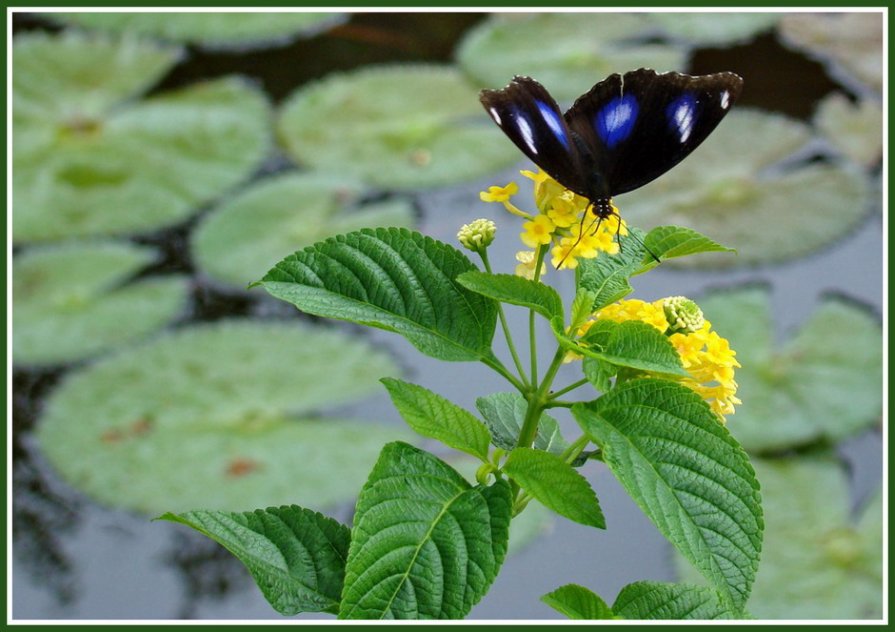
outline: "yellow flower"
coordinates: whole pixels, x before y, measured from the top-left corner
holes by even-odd
[[[539,214],[529,221],[523,223],[524,232],[520,234],[520,238],[525,245],[532,248],[536,248],[541,245],[549,244],[552,240],[555,227],[554,223],[547,215]]]
[[[514,182],[510,182],[505,187],[495,186],[490,186],[487,192],[480,192],[480,199],[485,202],[498,202],[502,203],[508,201],[510,197],[518,193],[518,185]]]
[[[536,252],[532,251],[518,251],[515,256],[516,260],[521,263],[515,267],[515,274],[530,280],[534,279],[537,256]],[[546,267],[542,262],[541,271],[541,277],[546,271]]]
[[[668,339],[676,350],[689,377],[681,379],[681,383],[699,394],[709,405],[724,424],[726,415],[734,414],[736,405],[743,403],[736,396],[735,368],[740,367],[728,341],[712,330],[710,321],[703,320],[701,327],[693,331],[683,331],[669,334]],[[637,320],[648,323],[663,333],[670,333],[664,302],[668,299],[661,299],[652,303],[632,299],[623,300],[603,308],[594,314],[595,319],[606,319],[618,322]],[[590,321],[579,329],[579,335],[584,334],[594,321]],[[680,297],[672,297],[677,301]]]
[[[545,172],[539,168],[537,173],[526,170],[519,172],[524,176],[530,179],[535,183],[534,190],[535,203],[542,213],[546,213],[550,208],[554,199],[563,195],[567,190],[565,187],[557,182]],[[587,204],[587,200],[583,201]]]
[[[547,210],[547,214],[557,227],[567,228],[579,222],[579,217],[581,210],[570,196],[563,195],[552,200],[552,206]]]

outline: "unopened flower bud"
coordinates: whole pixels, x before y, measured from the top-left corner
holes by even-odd
[[[691,333],[700,330],[703,326],[705,322],[703,312],[695,302],[683,296],[676,296],[667,298],[663,300],[663,308],[666,319],[669,325],[668,333]]]
[[[462,226],[457,235],[459,242],[466,248],[477,253],[483,251],[493,242],[496,231],[496,225],[493,221],[486,219],[477,219],[470,223]]]

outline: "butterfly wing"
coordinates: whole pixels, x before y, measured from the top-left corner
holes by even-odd
[[[729,72],[700,76],[691,76],[673,72],[659,74],[649,69],[640,69],[620,75],[615,74],[600,82],[579,98],[565,114],[566,123],[573,133],[579,137],[586,148],[581,151],[585,171],[598,174],[604,178],[610,194],[615,195],[636,189],[659,177],[686,157],[712,132],[739,96],[742,88],[742,78]]]
[[[493,120],[525,155],[564,186],[579,194],[586,195],[587,190],[578,149],[581,140],[576,141],[555,101],[542,85],[530,77],[516,76],[507,87],[499,90],[482,90],[480,100]]]

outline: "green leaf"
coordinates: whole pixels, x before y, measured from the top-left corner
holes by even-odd
[[[578,292],[587,291],[594,295],[592,310],[595,311],[625,297],[633,290],[628,280],[640,266],[644,251],[643,242],[643,233],[636,228],[630,227],[628,236],[620,236],[621,251],[615,255],[602,255],[592,259],[579,259],[579,264],[576,270],[576,286]]]
[[[645,620],[707,620],[744,618],[737,611],[732,609],[721,600],[717,592],[708,588],[694,585],[640,581],[625,586],[617,597],[611,609],[614,613],[626,619]]]
[[[142,13],[138,12],[80,12],[76,13],[49,13],[44,16],[53,20],[111,32],[136,34],[176,41],[192,42],[215,49],[233,47],[240,51],[274,45],[282,45],[284,41],[304,32],[311,34],[338,21],[340,14],[334,13],[290,12],[205,12],[201,13],[173,12]]]
[[[584,356],[582,364],[582,368],[586,378],[600,392],[604,393],[610,390],[612,386],[611,378],[615,376],[617,372],[617,367],[609,362],[594,357]]]
[[[679,355],[667,337],[648,323],[634,320],[619,322],[602,319],[595,322],[580,340],[589,347],[573,341],[574,349],[580,353],[615,365],[639,370],[686,377],[690,375],[683,369]]]
[[[353,500],[386,441],[413,437],[402,425],[387,426],[372,419],[350,421],[321,415],[328,407],[347,406],[380,389],[379,377],[398,371],[388,355],[358,337],[295,322],[220,321],[168,332],[69,374],[47,399],[36,433],[38,445],[53,468],[67,483],[105,504],[153,514],[197,508],[236,511],[256,505],[273,506],[298,502],[316,509]]]
[[[491,433],[494,445],[505,450],[515,449],[521,431],[528,403],[520,393],[511,393],[496,393],[477,398],[476,405]],[[570,445],[561,437],[559,422],[544,411],[539,422],[537,435],[533,447],[559,455]]]
[[[700,300],[701,307],[715,329],[728,338],[742,367],[736,370],[737,396],[745,402],[731,419],[730,431],[748,451],[777,451],[822,440],[835,442],[879,424],[883,405],[883,337],[878,317],[862,306],[834,296],[825,297],[799,330],[781,343],[775,336],[771,313],[771,297],[768,288],[752,286],[714,293]]]
[[[67,32],[54,37],[43,34],[15,37],[14,71],[13,234],[16,243],[79,236],[121,234],[149,231],[183,221],[193,212],[248,177],[270,148],[269,107],[262,93],[243,80],[231,76],[136,100],[177,62],[179,49],[155,47],[131,38],[116,40]]]
[[[762,499],[767,523],[764,537],[762,566],[749,601],[749,611],[759,619],[843,620],[880,619],[883,615],[883,516],[880,493],[869,503],[855,510],[851,490],[853,483],[847,469],[831,455],[815,454],[782,459],[754,459],[753,464],[762,483]],[[682,581],[699,581],[699,577],[682,558],[675,561]]]
[[[644,239],[647,252],[644,256],[639,273],[658,265],[657,258],[661,261],[673,258],[686,256],[704,252],[725,252],[736,253],[735,249],[728,248],[716,242],[696,231],[688,228],[673,226],[659,226],[650,230]]]
[[[472,291],[495,300],[532,309],[549,320],[558,319],[560,323],[564,322],[564,311],[561,297],[553,288],[540,282],[509,274],[490,274],[477,271],[462,273],[457,279],[460,284]]]
[[[705,402],[693,391],[676,383],[650,378],[625,382],[592,403],[575,405],[571,411],[586,434],[602,449],[603,459],[634,500],[667,538],[722,594],[735,608],[741,609],[748,598],[758,565],[763,525],[758,483],[746,454],[731,437]]]
[[[502,88],[514,74],[533,76],[538,79],[559,102],[567,104],[591,88],[597,80],[615,72],[647,66],[659,71],[680,69],[686,65],[685,48],[644,41],[656,29],[644,13],[547,13],[530,14],[496,14],[469,31],[459,46],[456,56],[461,68],[484,88]],[[532,42],[545,43],[532,47]]]
[[[359,497],[355,514],[339,618],[344,619],[456,619],[464,617],[486,592],[496,576],[506,554],[511,507],[510,486],[503,480],[489,487],[472,487],[454,469],[432,455],[397,441],[386,445]]]
[[[191,237],[192,252],[199,267],[216,281],[237,286],[241,289],[259,278],[287,253],[335,235],[368,227],[391,226],[412,226],[414,213],[410,200],[400,199],[364,204],[360,203],[367,188],[343,176],[326,175],[310,172],[296,173],[290,172],[262,180],[226,200],[203,218]]]
[[[616,618],[607,604],[597,595],[585,587],[575,584],[567,584],[541,597],[542,601],[559,612],[571,619],[588,620],[599,620]]]
[[[152,248],[120,243],[98,242],[94,243],[77,243],[32,248],[14,257],[13,264],[13,356],[15,364],[42,365],[68,362],[88,357],[137,340],[162,327],[187,307],[188,280],[182,275],[156,276],[127,282],[138,271],[153,262],[157,255]]]
[[[579,288],[572,303],[571,310],[571,315],[570,330],[576,330],[584,324],[591,316],[594,311],[594,305],[596,298],[595,294],[585,289]]]
[[[307,313],[372,326],[401,334],[423,353],[442,360],[461,361],[489,359],[493,357],[490,347],[496,326],[497,304],[460,286],[456,280],[457,275],[476,268],[460,251],[448,245],[408,230],[385,228],[355,232],[329,239],[297,252],[277,264],[259,283],[272,295],[295,305]]]
[[[278,131],[288,153],[299,164],[343,176],[347,175],[388,190],[438,186],[473,179],[509,166],[519,159],[518,151],[491,122],[479,103],[477,91],[454,67],[407,63],[393,66],[370,66],[349,72],[329,74],[322,79],[303,85],[282,104]]]
[[[244,512],[192,511],[180,514],[166,513],[158,518],[189,526],[222,545],[244,564],[268,601],[279,613],[288,616],[304,612],[338,612],[351,531],[345,526],[317,512],[291,505]]]
[[[596,496],[588,481],[571,466],[556,455],[540,450],[520,447],[513,450],[502,468],[518,485],[539,502],[566,518],[585,525],[605,529],[605,521]]]
[[[423,387],[396,379],[386,378],[381,380],[390,393],[393,402],[398,411],[412,429],[423,436],[436,439],[455,449],[465,452],[484,461],[488,461],[488,453],[491,437],[487,427],[469,412],[446,399]]]

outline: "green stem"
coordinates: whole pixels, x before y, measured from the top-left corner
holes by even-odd
[[[535,324],[536,322],[536,312],[532,309],[529,314],[529,333],[531,374],[531,385],[538,384],[537,361],[536,330]],[[538,249],[533,278],[535,282],[539,281],[542,267],[545,256],[548,249],[548,245],[541,245]]]
[[[583,435],[566,448],[561,455],[561,458],[568,463],[572,463],[584,449],[590,441],[588,437]]]
[[[557,400],[548,401],[544,406],[545,409],[556,408],[570,408],[579,402],[569,401]]]
[[[520,382],[524,389],[528,390],[529,386],[528,379],[519,357],[513,340],[510,331],[502,304],[498,301],[498,315],[508,348],[511,354],[514,364],[519,375]],[[486,272],[493,274],[487,254],[487,251],[483,250],[478,252],[483,262]]]
[[[565,355],[565,351],[562,347],[558,347],[556,354],[543,380],[536,391],[528,395],[528,405],[520,434],[516,444],[520,447],[530,447],[535,439],[541,414],[547,402],[547,394]]]
[[[548,400],[553,400],[579,387],[589,383],[589,381],[585,378],[583,378],[578,381],[558,391],[554,392],[549,395]]]
[[[493,356],[489,358],[482,358],[481,361],[487,366],[494,370],[506,379],[518,390],[525,393],[531,387],[524,384],[505,367],[497,358]]]

